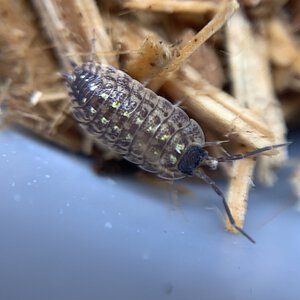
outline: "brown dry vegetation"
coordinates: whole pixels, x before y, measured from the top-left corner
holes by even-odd
[[[287,124],[291,127],[299,126],[300,100],[300,6],[298,0],[241,0],[239,9],[235,0],[214,1],[146,0],[111,1],[77,0],[68,1],[52,0],[12,1],[0,0],[0,98],[3,127],[16,122],[41,137],[72,151],[106,157],[111,157],[91,137],[81,131],[69,112],[69,99],[60,72],[70,70],[70,60],[80,63],[91,58],[91,42],[94,33],[96,38],[95,47],[98,60],[122,69],[152,89],[174,102],[181,101],[181,106],[204,128],[208,140],[228,140],[229,142],[210,150],[216,155],[221,155],[225,152],[242,152],[286,141]],[[287,150],[283,148],[278,151],[267,152],[257,160],[245,159],[223,169],[230,178],[228,201],[238,225],[243,225],[249,188],[251,184],[255,165],[257,165],[259,181],[272,186],[276,179],[274,171],[287,159]],[[235,12],[229,22],[226,20]]]

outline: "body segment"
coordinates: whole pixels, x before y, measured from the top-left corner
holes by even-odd
[[[93,135],[96,139],[128,160],[138,165],[144,170],[155,173],[159,176],[168,179],[177,179],[187,176],[178,169],[178,163],[188,148],[194,145],[202,148],[204,144],[204,135],[200,127],[194,120],[190,119],[182,109],[148,89],[125,73],[110,66],[89,62],[75,67],[72,74],[68,75],[68,82],[73,98],[73,106],[72,111],[75,118],[83,128]]]

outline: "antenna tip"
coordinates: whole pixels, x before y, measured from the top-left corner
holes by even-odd
[[[251,242],[254,244],[256,244],[255,240],[246,233],[243,229],[238,226],[234,224],[232,224],[235,229],[237,230],[243,235]]]

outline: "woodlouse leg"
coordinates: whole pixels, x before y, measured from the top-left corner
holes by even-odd
[[[287,146],[293,142],[286,142],[288,143],[277,144],[257,149],[253,151],[247,152],[243,154],[238,154],[222,157],[217,158],[217,161],[220,162],[232,161],[237,160],[244,159],[244,158],[257,155],[263,152],[271,150],[277,148]]]
[[[181,105],[184,101],[182,100],[178,100],[174,103],[172,104],[176,107],[180,107]]]
[[[198,168],[194,175],[200,178],[205,182],[211,186],[214,190],[220,197],[222,201],[227,215],[231,225],[238,231],[242,234],[249,240],[253,243],[255,243],[255,242],[243,229],[236,225],[236,223],[233,217],[231,212],[224,195],[217,185],[210,177],[205,174],[203,170],[199,169]]]

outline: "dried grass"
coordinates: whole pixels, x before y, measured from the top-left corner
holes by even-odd
[[[206,131],[208,138],[230,141],[224,146],[227,151],[234,152],[246,151],[276,143],[284,142],[286,137],[286,123],[295,126],[299,125],[300,101],[300,68],[299,33],[300,7],[297,0],[257,1],[247,0],[241,1],[241,7],[224,29],[218,30],[237,8],[237,1],[160,1],[154,0],[106,1],[78,0],[70,1],[48,0],[16,1],[0,0],[0,54],[1,86],[0,101],[2,118],[6,124],[17,123],[31,130],[41,137],[72,151],[98,155],[103,152],[102,147],[95,143],[91,137],[81,131],[69,112],[69,99],[59,72],[70,69],[70,61],[82,62],[90,58],[93,32],[96,38],[96,52],[99,60],[125,70],[133,77],[174,102],[181,101],[181,105]],[[227,174],[231,174],[229,193],[229,203],[238,224],[243,226],[249,189],[251,185],[254,167],[258,164],[259,180],[270,185],[275,182],[274,169],[280,166],[287,158],[286,150],[267,152],[256,162],[250,159],[240,161],[225,169]],[[213,152],[220,153],[222,147],[216,147]]]

